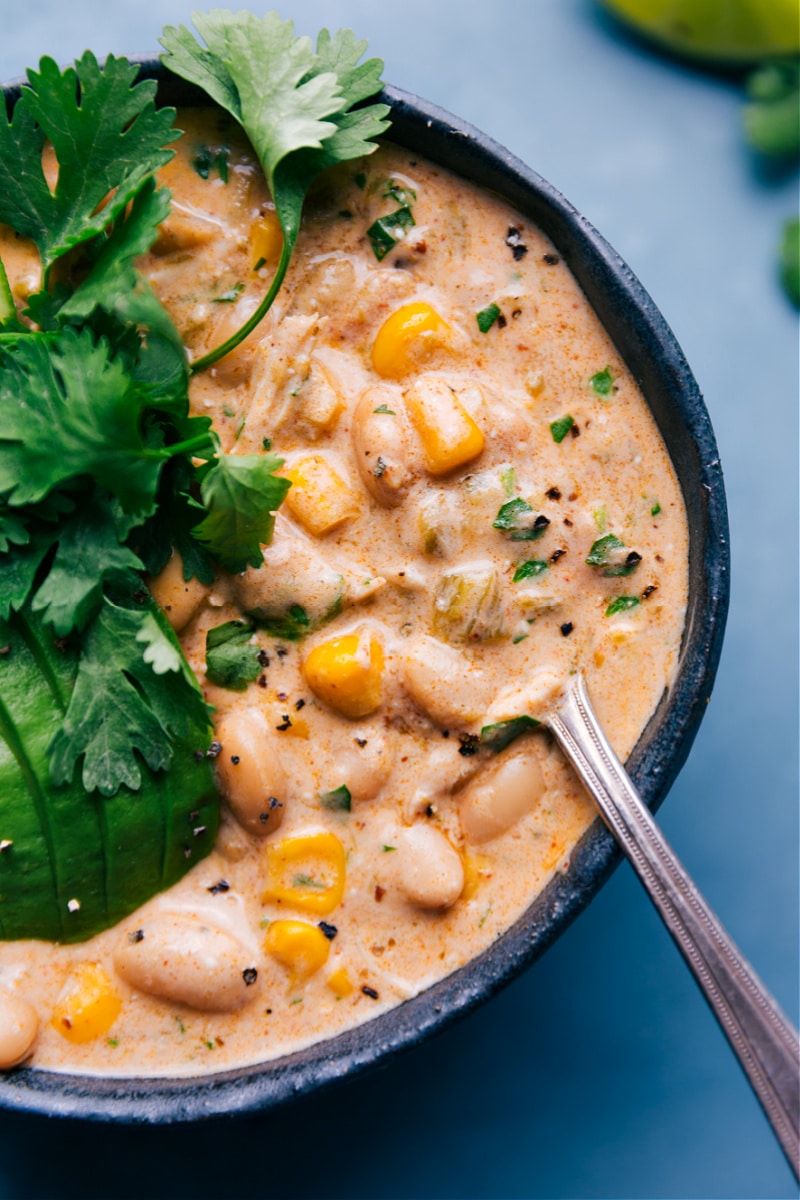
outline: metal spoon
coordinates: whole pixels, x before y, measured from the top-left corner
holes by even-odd
[[[548,725],[598,807],[601,816],[633,866],[670,933],[687,962],[760,1101],[794,1173],[800,1181],[800,1051],[797,1034],[706,903],[673,852],[610,745],[591,706],[582,676],[578,673],[541,720]]]

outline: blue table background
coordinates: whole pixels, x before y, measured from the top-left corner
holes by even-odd
[[[741,83],[671,61],[629,39],[588,0],[327,0],[287,0],[280,9],[305,34],[349,24],[386,60],[385,78],[458,113],[503,143],[562,190],[625,257],[672,325],[704,392],[718,438],[728,491],[734,565],[732,607],[717,688],[689,762],[660,813],[667,835],[740,946],[795,1022],[798,1002],[797,623],[797,319],[776,281],[775,248],[781,221],[797,207],[797,177],[759,165],[745,146],[740,128]],[[797,1188],[752,1094],[687,971],[628,867],[623,867],[572,929],[523,978],[458,1026],[377,1073],[267,1116],[192,1128],[110,1128],[3,1114],[0,1118],[0,1198],[185,1197],[534,1197],[743,1198],[794,1197]],[[189,20],[189,0],[0,1],[0,78],[15,77],[45,52],[64,62],[89,46],[97,52],[153,53],[162,24]]]

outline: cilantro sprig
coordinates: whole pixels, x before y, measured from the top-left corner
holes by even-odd
[[[192,19],[205,47],[186,26],[165,28],[161,41],[165,51],[161,59],[171,71],[201,88],[237,120],[252,143],[267,179],[283,234],[283,244],[276,272],[260,305],[234,335],[192,364],[192,371],[204,370],[232,350],[258,326],[279,292],[297,240],[304,199],[313,180],[327,167],[362,157],[376,149],[374,139],[388,128],[388,107],[383,104],[363,104],[381,89],[382,60],[372,58],[360,63],[367,43],[356,40],[352,30],[320,31],[315,52],[308,37],[294,37],[293,22],[282,20],[274,11],[259,19],[251,13],[216,9],[208,13],[194,13]]]

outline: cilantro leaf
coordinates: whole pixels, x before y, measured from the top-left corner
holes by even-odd
[[[140,756],[153,772],[169,767],[175,739],[208,725],[208,713],[201,694],[171,630],[154,605],[144,610],[124,607],[105,597],[98,613],[84,634],[82,651],[74,688],[62,725],[56,732],[49,745],[51,779],[57,785],[71,782],[78,760],[82,758],[81,779],[87,792],[98,790],[105,796],[114,795],[121,785],[138,790],[142,780]],[[171,664],[161,650],[153,651],[153,622],[176,648],[176,657]],[[142,643],[151,648],[149,662],[145,660]]]
[[[371,153],[376,147],[372,139],[387,129],[388,106],[375,104],[352,110],[379,90],[383,64],[378,58],[359,63],[367,44],[356,40],[351,30],[339,30],[332,38],[326,29],[320,33],[315,54],[308,38],[294,36],[292,23],[271,12],[260,19],[249,13],[216,9],[208,14],[193,14],[194,24],[207,46],[203,47],[186,27],[166,27],[161,40],[164,64],[175,73],[202,88],[238,121],[253,144],[266,177],[283,233],[283,247],[276,272],[265,298],[237,333],[193,364],[193,371],[205,369],[231,350],[256,327],[270,307],[284,279],[297,238],[304,199],[312,180],[327,167]]]
[[[286,613],[281,616],[259,617],[259,626],[276,639],[295,641],[306,635],[310,631],[311,622],[308,614],[304,608],[297,604],[292,604]],[[338,611],[338,605],[334,604],[334,609]]]
[[[640,601],[638,597],[634,596],[618,596],[609,604],[605,611],[605,616],[612,616],[629,610],[640,605]]]
[[[288,491],[291,482],[273,473],[284,461],[273,454],[243,456],[221,455],[204,476],[201,486],[201,494],[208,516],[193,530],[193,534],[226,569],[233,573],[241,573],[248,565],[259,567],[263,562],[260,546],[271,541],[275,513]]]
[[[531,578],[535,578],[547,570],[548,565],[546,561],[532,559],[520,563],[516,568],[513,575],[513,582],[519,582]]]
[[[117,513],[111,501],[95,494],[60,527],[56,553],[47,577],[33,597],[32,610],[43,614],[43,619],[61,636],[83,629],[100,606],[106,581],[142,569],[142,562],[133,552],[120,542]]]
[[[335,789],[330,790],[323,793],[319,796],[321,806],[330,811],[335,811],[350,812],[352,799],[350,790],[343,784]]]
[[[172,127],[174,109],[155,107],[156,82],[150,80],[134,84],[139,68],[123,58],[108,57],[102,69],[90,51],[62,73],[52,58],[42,58],[38,72],[28,70],[29,85],[22,88],[11,122],[0,112],[0,220],[36,243],[47,278],[53,263],[64,253],[101,232],[120,215],[149,175],[173,156],[167,145],[178,133]],[[59,168],[54,192],[47,184],[42,165],[42,151],[46,138],[52,144]]]
[[[253,628],[250,623],[235,619],[208,630],[206,640],[206,675],[212,683],[231,690],[242,691],[260,675],[261,667],[258,658],[258,647],[251,643]]]
[[[161,466],[168,453],[147,448],[141,429],[141,404],[133,382],[120,359],[112,359],[105,341],[95,344],[90,330],[77,333],[67,328],[57,340],[52,335],[27,335],[5,358],[0,376],[0,490],[14,506],[36,502],[65,481],[88,474],[118,497],[125,510],[140,513],[151,512]]]

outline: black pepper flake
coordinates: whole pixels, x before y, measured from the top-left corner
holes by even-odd
[[[367,745],[367,739],[363,738],[356,737],[354,740],[355,744],[362,748]]]
[[[137,944],[144,940],[145,935],[143,930],[141,928],[128,932],[127,939],[130,944]]]
[[[569,635],[573,630],[574,626],[572,622],[564,622],[560,627],[561,634],[565,637]]]
[[[262,674],[258,678],[257,683],[259,687],[263,688],[267,688],[267,679],[266,675]]]
[[[258,970],[254,967],[247,967],[242,972],[242,977],[245,984],[248,987],[254,984],[257,980],[258,976]]]
[[[281,801],[275,796],[270,796],[268,802],[268,806],[270,811],[274,811],[274,810],[283,806]]]
[[[522,308],[516,308],[511,312],[512,319],[516,319],[522,315]]]
[[[363,994],[375,1000],[379,1000],[379,993],[373,988],[367,985],[362,985],[361,990]]]
[[[533,530],[540,531],[546,529],[550,523],[550,519],[543,514],[539,514],[536,518],[533,524]]]
[[[289,652],[288,648],[283,646],[277,646],[276,651],[277,655],[281,658],[285,657]]]
[[[231,763],[234,765],[239,765],[241,759],[239,755],[232,755],[230,758]]]
[[[213,895],[230,891],[230,884],[225,879],[221,879],[213,885],[208,886],[206,890]]]
[[[284,702],[288,699],[288,694],[282,691],[277,693],[277,700]]]
[[[268,653],[264,649],[260,649],[257,654],[257,661],[261,667],[266,668],[270,666],[270,659]]]
[[[642,561],[642,555],[635,551],[631,551],[627,556],[625,561],[627,566],[634,566]]]
[[[442,736],[446,739],[450,737],[450,730],[448,729],[443,729],[442,732]]]
[[[222,750],[222,744],[214,739],[210,744],[206,754],[208,758],[215,759],[218,757]]]
[[[573,526],[573,521],[568,518],[564,518],[563,523],[566,527],[572,528]]]
[[[560,261],[559,255],[552,253],[547,253],[543,255],[543,261],[548,265],[552,266],[557,265]]]
[[[505,328],[508,322],[505,316],[501,312],[496,319],[496,324],[499,329]]]
[[[338,932],[338,928],[334,925],[323,921],[318,922],[318,927],[323,934],[325,938],[331,941],[335,938]]]
[[[519,229],[515,227],[510,227],[505,239],[506,244],[511,248],[513,257],[515,261],[519,261],[527,254],[528,250],[527,246],[522,243],[521,236]]]
[[[571,426],[570,431],[570,435],[572,438],[576,438],[580,436],[580,428],[577,423],[576,423]]]
[[[641,594],[641,598],[645,600],[657,590],[657,585],[650,584],[645,588]]]
[[[561,498],[561,492],[557,487],[553,486],[554,487],[549,488],[546,494],[547,498],[553,501],[559,501]]]
[[[306,702],[302,697],[296,701],[295,706],[295,711],[299,711],[305,706]]]
[[[568,552],[563,548],[558,548],[550,557],[550,562],[555,563]]]
[[[431,818],[435,816],[435,810],[432,805],[428,804],[425,809],[425,817]]]
[[[387,465],[384,459],[380,456],[378,456],[375,466],[373,469],[373,474],[376,479],[380,479],[384,475],[387,468]]]
[[[480,745],[480,738],[477,734],[467,733],[459,734],[459,754],[465,757],[470,757],[474,755],[478,752]]]
[[[282,714],[283,719],[281,724],[280,724],[275,727],[277,731],[284,731],[289,729],[292,725],[291,721],[288,714]]]

